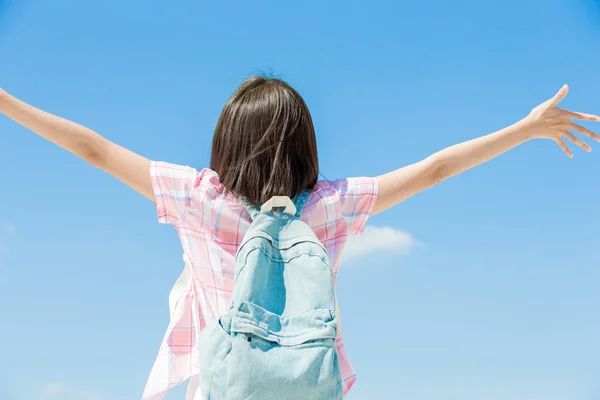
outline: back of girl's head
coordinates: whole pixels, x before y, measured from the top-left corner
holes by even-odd
[[[218,173],[221,183],[227,192],[246,199],[251,204],[260,205],[276,195],[293,197],[306,189],[311,189],[317,181],[319,171],[315,133],[310,113],[302,97],[287,83],[278,79],[255,76],[244,81],[227,102],[223,109],[216,127],[212,144],[211,169]]]

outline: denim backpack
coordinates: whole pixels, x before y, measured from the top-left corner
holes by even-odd
[[[229,310],[202,330],[198,337],[200,381],[202,399],[219,400],[335,400],[344,398],[336,345],[337,328],[336,303],[332,271],[326,250],[309,226],[299,219],[310,192],[304,191],[293,200],[284,196],[275,196],[261,207],[245,205],[253,221],[238,250],[235,263],[234,289]]]

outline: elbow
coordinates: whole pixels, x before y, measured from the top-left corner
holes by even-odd
[[[443,182],[452,176],[451,170],[450,166],[446,163],[434,160],[432,163],[431,172],[430,176],[431,186],[437,185]]]
[[[107,151],[106,150],[106,145],[104,144],[102,139],[96,139],[79,143],[77,154],[85,161],[97,167],[101,167],[105,163]]]

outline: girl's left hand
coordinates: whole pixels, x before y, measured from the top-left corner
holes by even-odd
[[[571,121],[578,120],[600,122],[600,117],[595,115],[569,111],[557,107],[558,103],[566,96],[569,90],[568,86],[564,85],[556,94],[556,95],[533,109],[530,114],[521,121],[531,138],[539,138],[550,139],[556,142],[569,157],[573,157],[573,153],[567,146],[563,138],[566,138],[587,152],[591,151],[591,147],[569,131],[571,131],[579,133],[600,142],[600,136],[588,129]]]

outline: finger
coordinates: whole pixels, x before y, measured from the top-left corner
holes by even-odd
[[[568,157],[572,158],[573,157],[573,153],[571,151],[567,146],[562,138],[558,137],[560,138],[555,138],[554,141],[558,144]]]
[[[552,108],[557,106],[556,105],[563,99],[564,99],[567,94],[569,90],[568,84],[567,86],[566,84],[562,86],[562,88],[549,100],[548,104],[548,108]]]
[[[570,119],[593,121],[600,122],[600,116],[599,116],[592,114],[582,113],[578,112],[574,112],[567,110],[560,109],[560,111],[567,115]]]
[[[574,123],[571,123],[569,127],[570,129],[588,137],[592,139],[600,142],[600,135],[599,135],[588,129],[584,127]]]
[[[588,152],[592,151],[591,150],[591,147],[586,143],[581,140],[570,132],[563,132],[564,136],[573,143],[575,144],[584,150]]]

